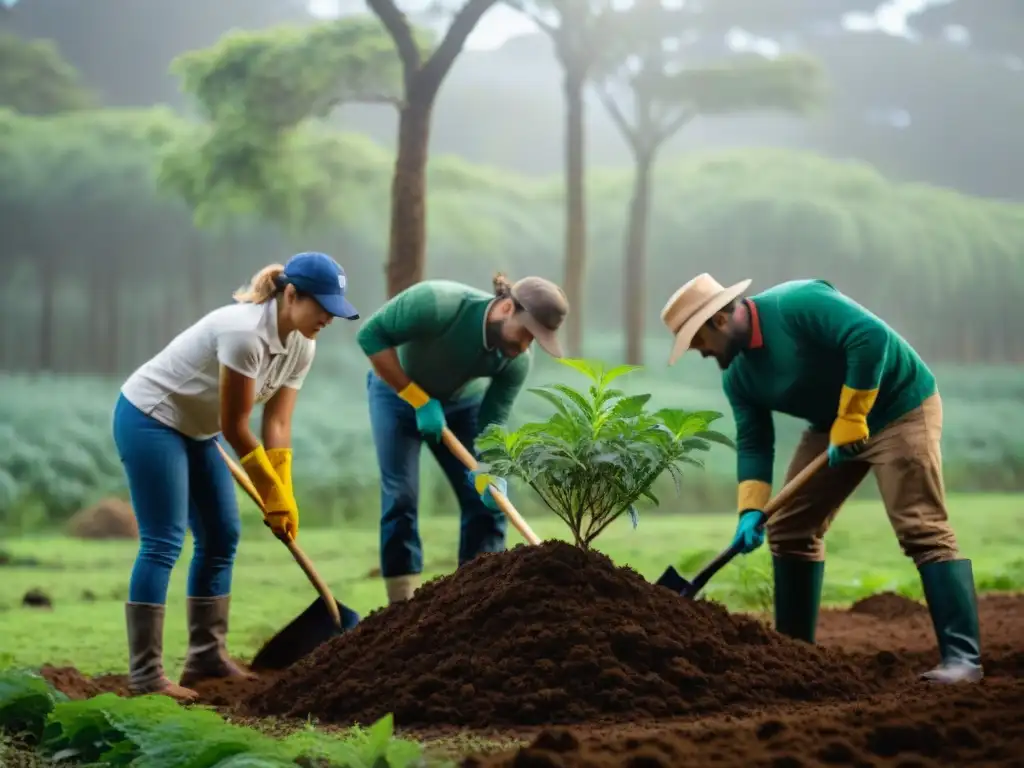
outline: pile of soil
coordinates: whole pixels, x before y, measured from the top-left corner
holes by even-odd
[[[26,607],[35,608],[52,608],[52,601],[49,595],[39,588],[34,588],[27,591],[22,598],[22,605]]]
[[[367,724],[392,711],[397,725],[516,726],[666,718],[754,708],[768,703],[846,699],[868,694],[880,684],[842,655],[781,636],[754,619],[731,615],[717,603],[687,600],[646,581],[632,569],[615,566],[608,557],[556,541],[480,557],[455,572],[421,586],[412,600],[374,612],[352,631],[325,643],[248,703],[252,715],[314,716],[326,722]]]
[[[806,707],[790,715],[754,718],[726,723],[721,721],[650,732],[619,731],[612,737],[574,733],[561,729],[548,729],[535,738],[530,745],[509,754],[463,760],[463,768],[510,768],[524,766],[535,768],[599,768],[630,765],[651,768],[693,765],[727,768],[754,766],[869,765],[937,766],[942,765],[1021,765],[1024,758],[1024,681],[999,681],[977,686],[929,687],[854,705]]]
[[[864,614],[888,621],[913,616],[928,615],[928,607],[923,604],[893,592],[882,592],[859,600],[853,603],[849,610],[853,613]]]
[[[71,537],[82,539],[106,540],[117,539],[138,539],[138,525],[131,505],[126,501],[115,498],[106,498],[90,507],[81,510],[69,519],[66,530]]]

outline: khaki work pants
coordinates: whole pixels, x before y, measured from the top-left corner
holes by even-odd
[[[767,524],[768,541],[773,555],[810,561],[823,561],[825,557],[824,535],[843,504],[869,472],[873,471],[887,514],[904,553],[918,566],[959,558],[956,537],[948,521],[941,458],[942,405],[940,396],[935,394],[870,438],[864,450],[856,457],[836,467],[824,467],[782,508],[771,517]],[[828,434],[806,431],[799,443],[787,472],[787,483],[828,447]]]

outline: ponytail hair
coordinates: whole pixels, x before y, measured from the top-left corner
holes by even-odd
[[[493,278],[492,283],[495,296],[499,298],[511,298],[511,293],[512,285],[504,273],[498,271]]]
[[[280,264],[272,264],[263,268],[253,276],[248,285],[240,288],[233,293],[233,297],[237,302],[246,303],[263,304],[275,296],[279,290],[279,281],[284,272],[284,266]]]

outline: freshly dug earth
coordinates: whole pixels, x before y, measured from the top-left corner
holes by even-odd
[[[858,613],[888,620],[917,615],[928,616],[927,606],[903,596],[892,592],[884,592],[869,596],[853,603],[850,609],[851,613]]]
[[[664,729],[657,733],[618,733],[613,739],[575,734],[562,728],[544,731],[527,747],[510,754],[488,758],[469,758],[463,762],[464,768],[596,768],[628,766],[651,768],[691,765],[737,768],[748,766],[872,765],[933,766],[1024,765],[1024,685],[1019,681],[998,681],[979,686],[942,687],[924,692],[919,689],[880,700],[836,706],[811,705],[793,713]]]
[[[648,582],[631,569],[616,566],[606,557],[558,541],[533,547],[521,546],[505,553],[482,556],[458,571],[424,585],[411,600],[373,613],[354,630],[324,644],[249,703],[253,715],[315,716],[323,721],[367,724],[392,711],[397,725],[524,726],[678,717],[754,708],[773,702],[850,699],[878,689],[879,683],[841,655],[782,637],[754,619],[732,615],[716,603],[686,600]]]
[[[67,524],[68,534],[74,538],[103,540],[108,539],[138,539],[138,526],[132,507],[128,502],[115,498],[106,498],[90,507],[81,510],[71,517]]]
[[[696,722],[644,723],[607,728],[547,729],[532,735],[529,746],[506,754],[465,759],[463,768],[548,768],[604,768],[608,766],[665,766],[696,765],[720,768],[846,765],[869,766],[1024,766],[1024,596],[990,594],[978,600],[986,678],[979,686],[932,686],[917,680],[917,674],[937,662],[934,636],[926,606],[901,597],[899,610],[889,594],[870,597],[848,610],[823,610],[818,631],[819,642],[848,656],[887,685],[887,691],[856,702],[780,705],[746,717],[713,716]],[[865,612],[864,604],[876,607]]]

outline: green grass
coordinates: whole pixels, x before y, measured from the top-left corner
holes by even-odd
[[[90,673],[127,670],[123,605],[136,546],[130,542],[86,542],[54,537],[28,537],[4,542],[3,548],[16,557],[37,557],[40,566],[0,568],[0,637],[4,637],[4,650],[17,665],[68,664]],[[246,528],[235,568],[230,645],[233,654],[248,658],[272,635],[306,607],[316,595],[286,550],[260,526]],[[881,505],[875,502],[852,502],[843,509],[827,539],[829,555],[824,599],[828,603],[846,603],[864,595],[888,589],[919,597],[920,590],[913,564],[902,555]],[[636,531],[624,516],[598,539],[597,548],[654,581],[670,562],[688,576],[728,543],[736,520],[732,515],[671,516],[643,516]],[[1024,506],[1019,495],[955,496],[950,497],[951,516],[965,556],[973,558],[980,589],[1012,589],[1024,587]],[[378,546],[376,528],[303,529],[300,542],[338,598],[363,615],[385,603],[383,584],[376,574]],[[726,567],[704,592],[735,610],[763,610],[770,606],[770,564],[766,546],[757,552]],[[188,542],[171,581],[165,647],[166,662],[171,674],[177,674],[185,650],[184,589],[191,546]],[[454,517],[422,520],[428,579],[454,570],[458,524]],[[538,517],[529,521],[542,538],[567,538],[563,523],[551,517]],[[53,598],[53,610],[21,607],[21,597],[31,588],[40,588]],[[510,546],[522,542],[517,532],[510,532]],[[89,602],[82,595],[87,589],[95,598]]]

